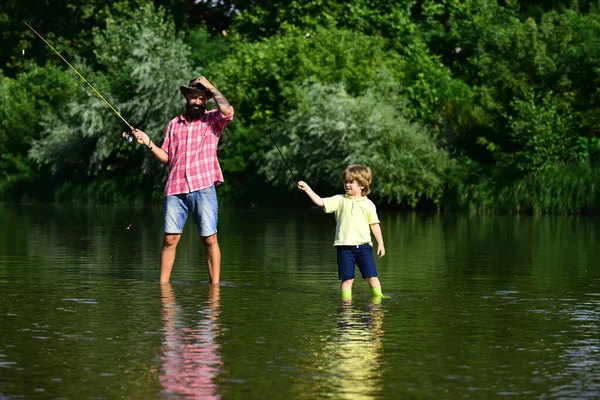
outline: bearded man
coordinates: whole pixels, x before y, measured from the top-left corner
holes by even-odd
[[[168,177],[164,194],[164,240],[161,254],[160,275],[160,283],[169,282],[178,244],[189,213],[193,215],[198,228],[198,233],[204,243],[209,279],[212,284],[218,284],[220,279],[221,253],[217,238],[218,206],[215,187],[223,183],[224,179],[217,157],[217,147],[220,135],[225,127],[233,118],[234,110],[222,94],[204,77],[201,76],[189,82],[188,86],[181,86],[180,89],[186,100],[186,111],[169,122],[163,143],[160,147],[156,146],[146,133],[134,128],[132,133],[140,144],[146,145],[157,159],[168,167]],[[206,102],[213,97],[219,109],[206,111]]]

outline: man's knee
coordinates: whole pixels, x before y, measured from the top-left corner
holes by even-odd
[[[179,234],[165,234],[163,243],[163,247],[173,247],[177,245],[180,239],[181,235]]]
[[[213,247],[218,246],[218,242],[217,235],[215,234],[207,237],[203,237],[202,239],[206,247]]]

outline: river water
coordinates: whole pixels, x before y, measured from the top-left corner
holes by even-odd
[[[526,399],[600,399],[600,219],[585,217],[481,216],[380,212],[387,254],[376,262],[386,299],[374,302],[364,281],[356,280],[352,302],[339,298],[333,237],[335,226],[333,216],[311,208],[291,210],[222,208],[218,233],[223,254],[221,286],[208,285],[202,245],[190,219],[179,246],[171,284],[157,284],[162,214],[161,207],[138,209],[91,206],[24,206],[0,205],[0,399],[218,399]]]

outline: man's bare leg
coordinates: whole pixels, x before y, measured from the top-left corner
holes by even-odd
[[[220,248],[218,243],[217,234],[202,238],[205,246],[206,259],[207,263],[209,277],[210,283],[214,284],[218,284],[220,280],[220,273],[221,255]]]
[[[161,255],[160,276],[160,283],[165,283],[169,282],[172,269],[175,260],[176,252],[176,248],[179,241],[181,237],[181,234],[169,234],[165,233]]]

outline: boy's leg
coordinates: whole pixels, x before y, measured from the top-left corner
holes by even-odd
[[[369,285],[372,289],[375,288],[380,288],[381,286],[380,282],[378,278],[379,277],[371,277],[366,279]]]
[[[336,246],[337,253],[338,273],[338,277],[341,282],[340,287],[342,298],[347,299],[351,298],[352,294],[352,285],[354,281],[355,256],[349,246]]]
[[[169,282],[171,273],[175,258],[176,254],[176,248],[182,234],[171,234],[165,233],[164,238],[163,245],[161,254],[160,277],[160,282],[165,283]]]
[[[350,279],[348,280],[342,281],[340,287],[341,290],[352,290],[352,286],[354,281],[354,279]]]
[[[354,280],[355,279],[349,279],[351,280],[346,280],[341,282],[340,288],[341,292],[341,295],[343,299],[350,299],[352,296],[352,287]]]
[[[380,282],[379,281],[378,277],[370,277],[372,278],[367,278],[367,280],[371,288],[372,294],[377,297],[381,297],[383,296]]]
[[[366,244],[360,246],[356,251],[356,262],[361,272],[363,279],[366,279],[371,289],[373,295],[378,297],[382,296],[381,286],[376,268],[375,261],[373,254],[373,249],[371,245]]]

